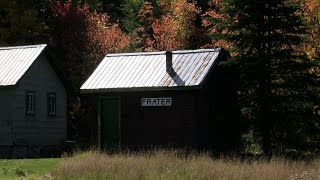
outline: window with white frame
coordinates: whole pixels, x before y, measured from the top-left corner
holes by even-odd
[[[35,92],[33,91],[27,91],[26,94],[26,115],[34,115],[35,113]]]
[[[48,115],[51,116],[56,116],[56,94],[54,93],[48,93],[47,99],[47,103]]]

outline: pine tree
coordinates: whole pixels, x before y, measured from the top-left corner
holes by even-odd
[[[226,41],[232,48],[229,49],[234,56],[233,61],[238,67],[241,73],[242,80],[240,94],[240,100],[243,115],[252,120],[253,127],[260,134],[262,149],[266,155],[271,155],[272,150],[276,149],[290,145],[302,145],[297,143],[299,141],[291,142],[290,139],[300,137],[304,138],[309,127],[308,123],[313,122],[312,110],[316,103],[316,93],[318,77],[314,76],[309,71],[312,65],[303,52],[299,51],[299,44],[302,43],[302,38],[306,31],[299,11],[299,7],[289,1],[281,0],[224,0],[222,3],[221,16],[217,16],[211,19],[211,23],[214,24],[216,32],[210,34],[215,41],[222,40]]]

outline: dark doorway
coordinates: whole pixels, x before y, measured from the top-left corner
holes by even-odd
[[[120,97],[104,97],[100,99],[101,107],[100,105],[101,122],[101,147],[107,150],[114,150],[118,148],[120,143]]]

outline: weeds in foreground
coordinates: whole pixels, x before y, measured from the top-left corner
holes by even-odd
[[[117,154],[109,154],[96,151],[89,151],[76,154],[72,157],[67,157],[62,160],[52,174],[55,179],[320,179],[320,161],[316,160],[307,162],[303,161],[297,161],[287,160],[283,158],[274,158],[269,161],[262,160],[250,161],[241,160],[236,158],[219,158],[213,159],[207,154],[203,154],[184,156],[177,152],[159,151],[151,153],[145,153],[127,154],[123,153]]]

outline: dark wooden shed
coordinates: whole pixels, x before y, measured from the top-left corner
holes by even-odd
[[[219,62],[227,60],[228,54],[224,49],[201,49],[195,50],[152,52],[142,53],[108,54],[82,86],[81,91],[89,101],[90,107],[88,118],[92,125],[91,130],[93,143],[103,148],[125,147],[132,148],[150,146],[177,146],[182,147],[189,146],[199,148],[215,148],[220,149],[231,148],[239,143],[239,111],[237,101],[237,93],[238,77],[236,72],[231,69],[219,67]]]

